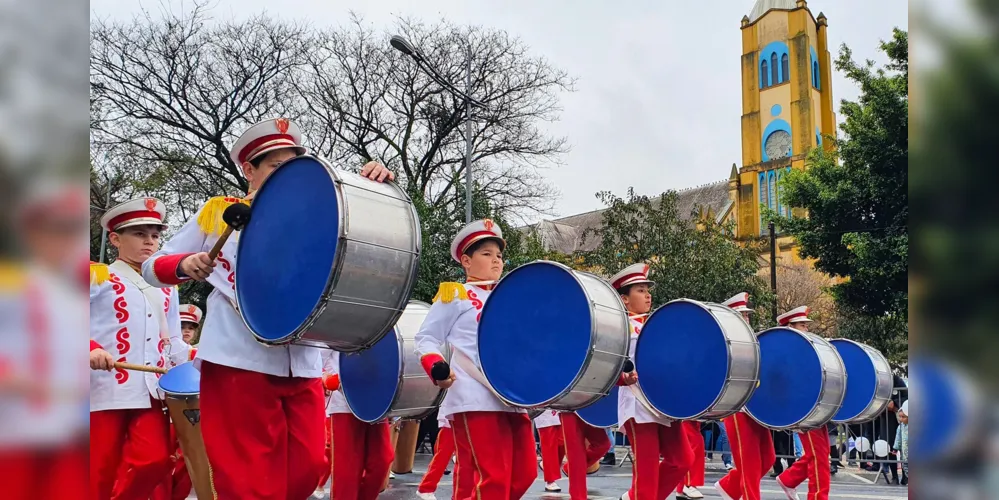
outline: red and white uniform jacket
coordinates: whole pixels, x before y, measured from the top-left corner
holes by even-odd
[[[472,285],[457,285],[464,288],[467,299],[461,298],[452,289],[449,296],[442,297],[445,288],[442,284],[442,291],[438,295],[441,300],[435,300],[415,338],[416,352],[427,371],[438,360],[443,360],[443,348],[449,343],[453,352],[450,365],[456,379],[447,392],[439,409],[439,417],[448,418],[457,413],[480,411],[492,411],[526,413],[525,410],[508,406],[495,396],[491,390],[479,380],[484,380],[480,372],[471,375],[465,367],[470,363],[476,367],[480,366],[477,351],[477,332],[481,310],[491,291]]]
[[[182,341],[179,314],[179,292],[174,288],[156,288],[143,281],[139,273],[123,262],[118,261],[106,267],[107,276],[92,278],[90,288],[90,319],[91,349],[98,346],[111,354],[116,362],[169,368],[187,361],[189,346]],[[158,389],[158,374],[120,370],[111,371],[91,370],[90,375],[90,411],[150,408],[150,397],[162,399]]]
[[[206,302],[206,313],[196,358],[217,364],[276,376],[318,378],[322,375],[322,363],[319,348],[295,345],[279,346],[268,346],[258,342],[247,328],[236,309],[235,285],[234,281],[237,262],[236,253],[240,232],[233,232],[224,245],[216,261],[217,266],[207,280],[214,288]],[[235,198],[216,197],[208,201],[162,248],[142,265],[142,275],[154,286],[169,287],[188,280],[177,276],[179,262],[191,254],[210,251],[226,226],[220,215],[230,204],[243,201]]]
[[[439,429],[447,428],[451,428],[450,422],[449,420],[443,417],[438,416],[438,425]]]
[[[641,373],[637,372],[639,384],[618,388],[618,424],[622,430],[629,419],[635,419],[635,423],[657,423],[665,425],[670,425],[671,420],[662,416],[658,416],[649,410],[636,396],[634,391],[640,390],[641,378]],[[629,355],[633,360],[634,358],[637,341],[644,322],[642,318],[630,318],[631,325]]]
[[[561,421],[559,416],[559,412],[554,410],[545,410],[545,411],[536,417],[535,416],[534,422],[537,429],[541,429],[558,425],[561,425]]]
[[[39,267],[22,268],[0,262],[0,383],[28,384],[23,391],[4,392],[0,400],[0,418],[6,425],[0,425],[0,450],[33,449],[49,446],[58,446],[86,435],[89,422],[86,401],[88,366],[82,362],[79,348],[79,327],[89,314],[79,294],[79,282],[69,281],[67,277]]]
[[[352,413],[340,388],[339,373],[339,359],[340,353],[332,350],[322,350],[323,368],[323,383],[326,390],[331,391],[327,396],[326,407],[326,416],[341,413]]]

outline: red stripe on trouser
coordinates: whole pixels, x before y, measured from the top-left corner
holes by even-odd
[[[388,475],[394,456],[394,450],[391,443],[391,429],[388,421],[372,424],[363,422],[350,413],[337,413],[332,415],[333,422],[332,433],[333,444],[332,485],[332,498],[339,498],[365,500],[373,500],[377,498]]]
[[[744,413],[740,412],[723,420],[732,452],[735,468],[727,473],[719,482],[723,490],[734,499],[761,500],[760,484],[762,479],[771,468],[775,458],[774,445],[771,431],[765,428]]]
[[[566,449],[562,432],[562,427],[558,425],[538,429],[541,445],[541,453],[544,481],[547,483],[553,482],[561,478],[561,466],[566,454]]]
[[[470,467],[478,475],[478,479],[468,496],[463,496],[458,499],[475,498],[482,500],[514,500],[523,497],[537,477],[536,451],[531,420],[525,413],[499,412],[466,412],[453,415],[452,427],[454,431],[460,471]],[[464,472],[458,481],[470,475]]]
[[[447,427],[439,428],[433,456],[426,472],[418,488],[418,492],[423,493],[431,493],[435,491],[440,480],[455,451],[455,445],[453,432],[451,428]]]
[[[605,430],[597,428],[585,423],[574,413],[560,413],[564,438],[567,461],[566,469],[568,473],[570,498],[575,500],[587,498],[587,486],[586,475],[587,469],[602,458],[610,448],[611,444]],[[588,439],[589,447],[585,444]]]
[[[830,488],[830,449],[828,429],[824,426],[799,434],[804,448],[802,457],[778,477],[785,486],[795,488],[808,479],[808,500],[827,500]]]
[[[328,416],[324,421],[324,426],[326,438],[324,455],[323,468],[317,488],[325,485],[328,480],[330,479],[332,470],[332,416]]]
[[[701,429],[700,422],[692,421],[686,421],[681,424],[691,446],[692,460],[689,470],[682,481],[677,485],[676,492],[680,494],[685,486],[699,487],[704,485],[705,475],[705,445]]]
[[[240,499],[269,500],[305,499],[315,490],[322,472],[324,448],[323,444],[324,398],[320,378],[279,377],[215,364],[203,360],[201,368],[200,423],[209,462],[212,466],[213,483],[219,500],[236,500]]]
[[[669,426],[653,423],[636,424],[632,418],[625,423],[625,430],[633,451],[634,461],[632,486],[628,496],[634,500],[664,500],[683,479],[689,468],[692,458],[690,447],[686,434],[678,421]]]
[[[153,408],[146,409],[112,410],[90,412],[90,494],[92,500],[105,500],[111,498],[126,500],[147,500],[170,470],[171,464],[169,457],[170,449],[169,420],[163,411],[161,402],[150,399]]]

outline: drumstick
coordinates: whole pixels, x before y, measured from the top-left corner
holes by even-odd
[[[122,362],[114,362],[114,369],[121,369],[145,372],[152,373],[165,374],[169,371],[166,368],[128,363]]]
[[[225,209],[222,216],[223,220],[227,225],[223,233],[209,252],[209,258],[215,260],[229,237],[234,230],[241,230],[249,222],[250,216],[250,207],[242,203],[234,203]]]

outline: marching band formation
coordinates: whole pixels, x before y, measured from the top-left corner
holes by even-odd
[[[464,271],[465,283],[442,283],[431,305],[410,301],[421,242],[412,205],[384,166],[370,161],[358,176],[334,170],[325,161],[307,154],[297,125],[282,117],[253,125],[233,144],[232,157],[251,186],[246,196],[212,198],[160,249],[167,208],[154,198],[132,200],[110,209],[100,221],[119,257],[112,265],[90,264],[91,457],[90,497],[94,500],[184,499],[194,490],[199,498],[302,500],[319,493],[331,477],[333,499],[375,499],[385,488],[395,454],[390,421],[422,419],[436,411],[440,429],[432,461],[416,495],[430,500],[454,455],[454,499],[514,499],[524,497],[539,475],[534,430],[540,435],[545,492],[562,491],[556,481],[566,474],[572,500],[587,498],[586,475],[613,447],[605,429],[617,426],[626,436],[634,458],[633,479],[624,499],[663,500],[675,491],[679,497],[703,498],[704,452],[700,421],[719,420],[728,431],[735,467],[714,486],[723,499],[760,499],[760,482],[774,461],[773,429],[799,432],[805,455],[776,479],[790,500],[798,498],[797,487],[808,481],[808,500],[829,498],[828,424],[867,421],[887,404],[892,379],[886,360],[870,347],[840,339],[830,342],[808,332],[808,308],[803,306],[779,316],[779,327],[755,333],[749,325],[749,295],[741,292],[720,305],[680,299],[653,311],[649,265],[630,264],[608,280],[542,260],[504,274],[505,241],[499,226],[487,219],[470,222],[454,236],[449,254]],[[192,279],[211,284],[206,311],[180,302],[176,286]],[[189,345],[200,327],[199,346]]]

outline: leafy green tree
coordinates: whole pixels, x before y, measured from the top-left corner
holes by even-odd
[[[758,276],[760,247],[753,241],[743,246],[733,240],[731,227],[718,224],[713,221],[696,218],[695,214],[681,214],[677,206],[678,195],[673,190],[655,198],[637,195],[630,188],[625,199],[604,191],[597,195],[608,208],[603,215],[603,227],[597,230],[588,230],[583,238],[600,238],[599,247],[584,256],[587,265],[600,267],[605,275],[610,275],[630,264],[644,262],[650,265],[652,277],[656,284],[652,291],[654,308],[678,297],[710,302],[720,302],[739,292],[750,292],[752,304],[758,312],[754,317],[755,327],[762,327],[773,323],[769,318],[774,296],[763,279]]]
[[[860,87],[862,93],[857,101],[842,101],[840,114],[846,118],[841,127],[844,137],[834,142],[835,149],[817,148],[808,155],[808,170],[794,171],[782,181],[782,195],[790,204],[807,210],[808,217],[779,217],[772,213],[768,214],[785,233],[796,237],[802,257],[815,258],[817,270],[845,279],[830,289],[844,317],[861,318],[880,326],[875,330],[886,336],[874,343],[906,349],[901,339],[907,338],[908,295],[908,32],[895,29],[891,40],[883,42],[880,48],[891,60],[884,68],[876,68],[871,60],[861,64],[854,61],[850,49],[843,45],[835,66]],[[885,352],[897,358],[897,352]]]

